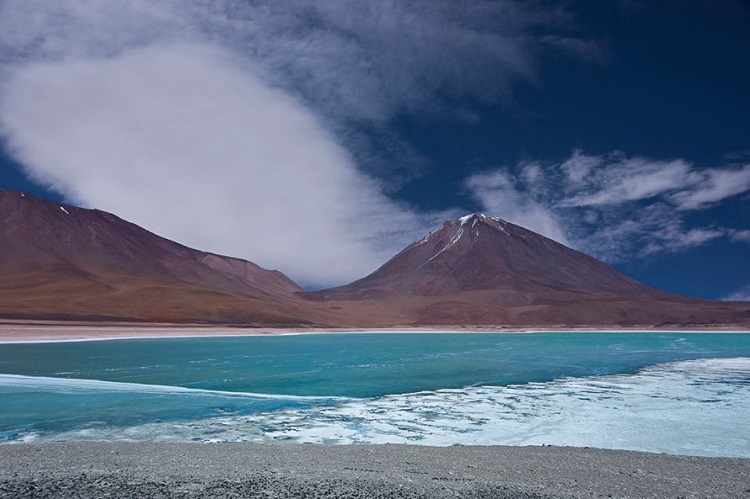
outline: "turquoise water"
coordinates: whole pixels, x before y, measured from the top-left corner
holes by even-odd
[[[471,444],[533,444],[582,445],[704,455],[750,456],[750,334],[615,333],[455,334],[357,334],[130,340],[0,345],[0,442],[102,440],[310,442],[333,443],[406,442],[432,445]]]

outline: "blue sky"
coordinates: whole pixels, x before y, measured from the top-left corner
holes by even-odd
[[[245,258],[283,271],[308,288],[341,284],[369,273],[404,246],[448,219],[476,210],[499,216],[604,260],[640,280],[664,290],[711,298],[750,296],[750,66],[750,5],[740,0],[697,1],[571,0],[564,2],[438,0],[409,2],[352,0],[304,1],[178,0],[109,2],[0,0],[0,185],[109,211],[190,246]]]

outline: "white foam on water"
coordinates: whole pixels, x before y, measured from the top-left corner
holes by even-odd
[[[166,394],[234,397],[269,400],[314,401],[352,400],[344,397],[324,397],[284,395],[199,389],[176,386],[106,381],[90,379],[64,378],[4,374],[0,374],[0,387],[18,388],[18,387],[45,391],[68,392],[96,391],[101,392],[128,392],[148,394]]]
[[[567,378],[547,383],[535,383],[502,387],[487,386],[361,399],[342,400],[332,405],[284,409],[268,413],[221,417],[186,422],[154,423],[131,427],[86,429],[50,435],[25,436],[26,441],[94,440],[298,443],[348,444],[353,443],[413,443],[433,446],[462,445],[542,445],[585,446],[704,456],[750,457],[750,358],[684,361],[647,368],[634,374],[581,378]]]

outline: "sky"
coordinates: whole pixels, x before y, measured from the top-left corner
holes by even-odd
[[[636,279],[663,290],[712,299],[750,299],[750,4],[743,0],[569,0],[565,1],[493,0],[0,0],[0,185],[80,206],[105,210],[188,246],[247,259],[284,272],[309,290],[343,284],[367,275],[411,242],[448,220],[476,211],[501,217],[607,262]]]

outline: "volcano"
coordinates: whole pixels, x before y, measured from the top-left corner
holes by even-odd
[[[324,302],[351,316],[353,322],[367,320],[374,324],[447,325],[564,325],[661,326],[699,324],[721,324],[748,321],[750,308],[663,293],[634,280],[598,260],[502,219],[476,213],[443,224],[439,229],[410,245],[369,276],[344,286],[308,294],[308,299]]]

